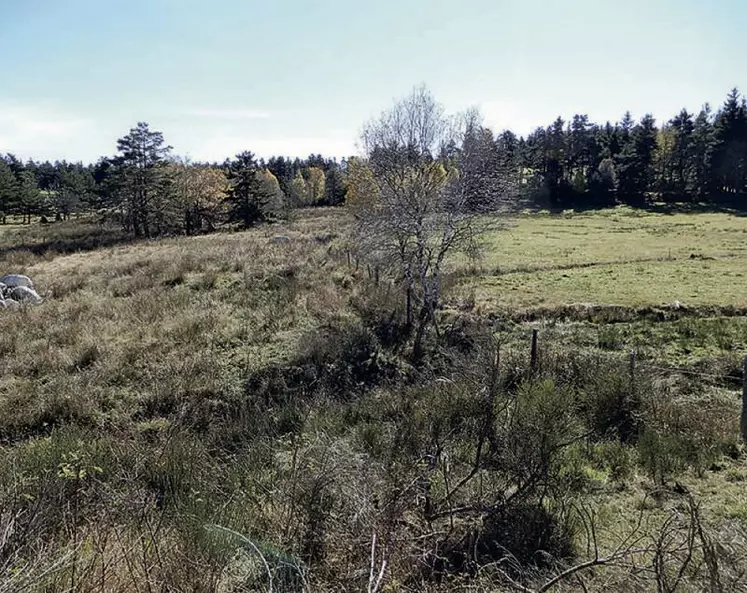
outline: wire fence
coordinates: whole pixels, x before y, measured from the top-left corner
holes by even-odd
[[[608,357],[623,364],[627,361],[630,375],[631,386],[635,386],[636,380],[636,375],[642,371],[658,373],[663,376],[682,375],[723,383],[730,383],[741,386],[741,392],[742,408],[740,418],[740,433],[743,442],[747,443],[747,356],[743,357],[741,373],[737,374],[709,373],[687,368],[668,366],[643,362],[637,360],[637,353],[633,350],[628,353],[603,353]],[[538,329],[533,329],[531,338],[530,359],[531,369],[537,369],[539,364],[539,333]]]

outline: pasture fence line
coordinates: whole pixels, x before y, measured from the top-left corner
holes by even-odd
[[[730,374],[724,374],[706,373],[686,368],[665,366],[639,362],[635,349],[631,351],[626,355],[628,363],[630,388],[632,394],[636,393],[636,373],[642,370],[658,372],[664,374],[677,374],[703,378],[721,382],[730,381],[734,382],[739,381],[741,386],[740,436],[743,443],[747,443],[747,356],[743,357],[741,377]],[[536,328],[532,330],[530,346],[530,370],[535,373],[539,367],[539,332]]]

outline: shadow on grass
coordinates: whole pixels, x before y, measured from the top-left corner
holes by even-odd
[[[0,244],[0,257],[5,257],[17,253],[31,253],[37,256],[43,256],[48,253],[68,254],[78,252],[87,252],[114,246],[131,244],[141,240],[117,227],[92,223],[79,223],[57,223],[35,227],[23,227],[19,230],[14,229]]]
[[[707,201],[680,201],[670,200],[647,203],[642,206],[643,210],[653,213],[670,215],[677,214],[682,214],[723,213],[735,216],[747,216],[747,195],[739,194],[740,195],[733,194],[729,195],[719,196]]]
[[[721,213],[730,214],[736,216],[747,216],[747,194],[720,194],[711,196],[706,199],[691,196],[670,194],[651,196],[645,199],[640,197],[626,198],[611,201],[608,196],[596,197],[586,194],[569,194],[561,199],[554,201],[541,197],[527,198],[521,205],[525,211],[532,212],[548,211],[554,215],[561,215],[567,210],[573,210],[579,213],[608,210],[623,206],[651,213],[673,215],[678,214]]]

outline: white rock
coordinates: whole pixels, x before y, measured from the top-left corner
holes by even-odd
[[[12,310],[20,308],[20,304],[16,301],[11,299],[2,299],[0,302],[0,309],[10,309]]]
[[[42,298],[31,288],[24,286],[17,286],[10,291],[10,299],[11,299],[20,303],[25,303],[33,305],[37,305],[42,303]]]
[[[34,286],[32,280],[28,277],[23,275],[15,274],[10,274],[0,278],[0,283],[4,284],[10,288],[21,287],[25,287],[29,288],[33,290]]]
[[[283,235],[275,235],[269,239],[269,243],[274,244],[284,244],[289,243],[291,242],[291,238],[287,236]]]

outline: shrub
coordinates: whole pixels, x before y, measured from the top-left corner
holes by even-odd
[[[635,439],[639,431],[641,411],[640,392],[645,388],[642,383],[635,386],[635,391],[631,384],[629,374],[620,366],[600,366],[592,376],[590,382],[582,389],[582,403],[588,425],[598,437],[603,438],[613,437],[625,444]]]
[[[552,510],[540,504],[529,504],[525,503],[501,509],[485,518],[477,543],[477,547],[482,563],[508,558],[509,563],[522,570],[529,568],[546,568],[559,561],[568,559],[574,556],[574,549],[573,545],[574,533],[573,525],[568,515],[559,509]]]
[[[388,283],[378,285],[370,282],[364,284],[351,300],[351,305],[366,327],[371,330],[383,347],[388,348],[396,348],[403,345],[411,336],[412,330],[406,322],[404,298],[400,290]]]
[[[700,475],[722,456],[731,456],[737,447],[738,423],[738,403],[731,398],[716,391],[683,396],[664,392],[647,400],[644,415],[648,442],[644,444],[644,450],[648,451],[644,456],[646,468],[652,478],[666,479],[661,474],[654,471],[654,461],[657,451],[664,469],[671,466],[671,473],[690,467]]]
[[[646,473],[656,485],[663,486],[672,477],[683,470],[686,466],[684,459],[684,447],[680,438],[676,435],[670,435],[662,434],[653,428],[648,427],[643,430],[637,444],[639,461]]]
[[[298,345],[296,362],[297,366],[312,366],[315,377],[329,392],[341,395],[347,395],[377,384],[393,371],[379,347],[378,341],[371,331],[359,324],[352,321],[340,321],[304,335]]]

